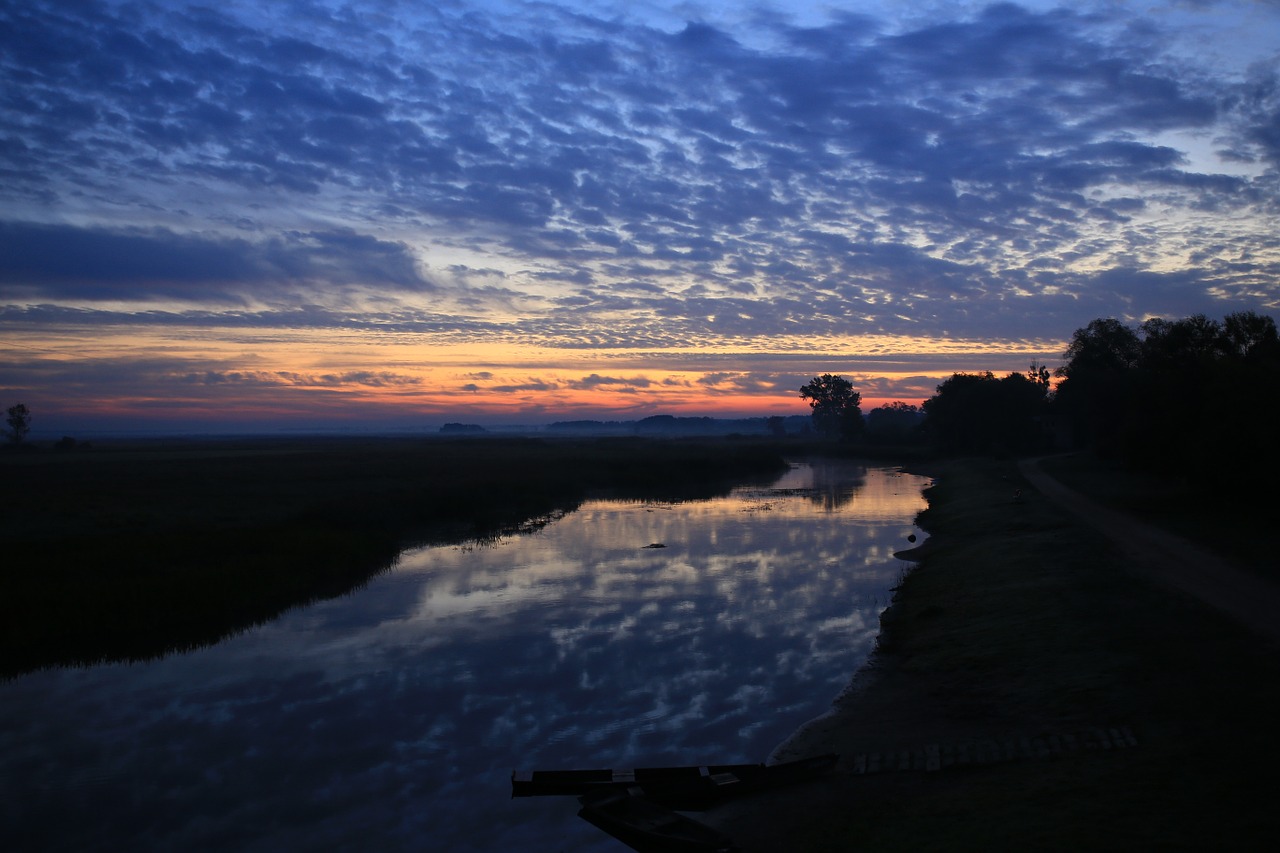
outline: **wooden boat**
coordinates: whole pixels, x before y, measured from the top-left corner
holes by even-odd
[[[818,776],[834,767],[839,755],[827,754],[816,757],[769,765],[764,763],[643,768],[623,770],[605,770],[516,771],[512,775],[512,797],[569,795],[582,796],[604,792],[637,789],[651,802],[687,811],[705,809],[726,798],[798,782]]]
[[[648,800],[639,787],[625,788],[607,788],[579,797],[582,804],[579,816],[640,853],[675,851],[705,851],[709,853],[731,853],[736,849],[730,838],[705,825]]]

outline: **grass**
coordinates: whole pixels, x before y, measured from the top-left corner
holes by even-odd
[[[1127,725],[1140,740],[1137,748],[916,773],[848,774],[721,824],[749,850],[1010,850],[1269,849],[1280,826],[1268,780],[1279,753],[1272,734],[1280,711],[1280,655],[1200,603],[1136,579],[1110,545],[1025,486],[1012,462],[969,461],[947,464],[920,520],[931,535],[918,568],[907,574],[883,620],[881,646],[859,689],[841,702],[840,713],[801,738],[803,752],[838,751],[845,755],[989,737],[1075,733],[1090,726]],[[1024,489],[1022,503],[1011,502],[1014,488]]]
[[[1134,473],[1113,460],[1099,459],[1090,453],[1049,458],[1044,464],[1045,469],[1062,482],[1104,504],[1134,515],[1152,524],[1197,541],[1244,567],[1280,580],[1280,564],[1276,559],[1276,537],[1269,534],[1269,520],[1263,516],[1271,498],[1245,462],[1240,465],[1239,478],[1245,488],[1207,491],[1192,486],[1187,479],[1174,476],[1159,477]]]
[[[5,558],[0,569],[0,678],[47,666],[145,658],[209,643],[303,603],[348,592],[391,565],[405,546],[486,538],[597,496],[657,499],[709,497],[749,478],[773,476],[784,466],[776,447],[744,441],[457,439],[312,439],[298,440],[148,442],[95,447],[91,452],[3,454],[0,466],[10,499],[0,523]]]

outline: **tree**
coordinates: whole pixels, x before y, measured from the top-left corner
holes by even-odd
[[[1112,318],[1093,320],[1085,327],[1074,332],[1072,340],[1064,356],[1067,363],[1059,369],[1059,374],[1069,379],[1079,373],[1108,372],[1123,371],[1135,366],[1141,353],[1141,341],[1133,329]]]
[[[936,394],[924,402],[922,407],[925,414],[925,427],[941,449],[949,451],[987,451],[994,442],[998,379],[988,370],[980,374],[956,373],[936,387]]]
[[[799,390],[800,398],[807,400],[811,409],[814,426],[820,432],[830,437],[841,436],[847,437],[860,433],[862,428],[862,414],[860,408],[861,394],[853,390],[853,384],[845,378],[828,374],[814,378]]]
[[[895,401],[884,406],[872,409],[866,415],[865,429],[868,434],[881,440],[907,441],[924,418],[922,410],[917,406],[900,401]]]
[[[1275,322],[1271,317],[1248,311],[1235,313],[1226,316],[1223,323],[1223,348],[1233,357],[1246,362],[1251,362],[1280,357],[1280,339]]]
[[[990,371],[974,374],[956,373],[937,387],[935,396],[924,402],[925,426],[943,450],[965,452],[1024,452],[1042,449],[1046,442],[1043,420],[1048,392],[1047,371],[1034,364],[1029,374],[1013,373],[998,379]]]
[[[1174,475],[1197,486],[1237,498],[1252,491],[1261,494],[1280,473],[1280,444],[1274,440],[1272,389],[1280,387],[1280,339],[1274,318],[1249,311],[1229,314],[1220,322],[1199,313],[1182,319],[1150,318],[1136,332],[1113,320],[1096,320],[1074,334],[1054,400],[1059,415],[1074,424],[1079,442],[1140,469]]]
[[[1064,357],[1065,362],[1056,372],[1062,380],[1057,389],[1055,405],[1072,429],[1078,443],[1091,444],[1104,455],[1114,451],[1122,431],[1132,393],[1133,371],[1142,356],[1142,342],[1137,332],[1114,318],[1092,320],[1086,327],[1076,330]]]
[[[23,441],[30,428],[31,415],[25,404],[20,403],[10,407],[7,411],[7,422],[9,429],[9,439],[17,445]]]
[[[1027,379],[1043,388],[1046,396],[1051,386],[1051,373],[1047,366],[1039,362],[1038,359],[1033,359],[1026,375]]]

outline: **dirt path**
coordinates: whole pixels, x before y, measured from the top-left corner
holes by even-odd
[[[1020,461],[1020,470],[1030,485],[1046,497],[1079,517],[1114,541],[1132,561],[1133,568],[1143,575],[1184,592],[1229,615],[1272,643],[1280,646],[1280,585],[1232,566],[1216,555],[1174,534],[1097,503],[1060,483],[1041,468],[1037,458]]]

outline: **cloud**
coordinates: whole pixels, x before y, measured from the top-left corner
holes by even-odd
[[[544,392],[558,390],[559,383],[531,378],[527,382],[487,386],[480,389],[489,392],[500,394],[519,394],[533,392]],[[476,386],[472,384],[464,387],[464,390],[475,390]]]
[[[608,388],[615,391],[633,390],[649,388],[653,383],[649,378],[642,376],[638,376],[627,378],[604,376],[594,373],[577,380],[571,380],[566,383],[567,386],[576,390],[591,390],[601,388]]]
[[[261,387],[284,386],[295,387],[340,388],[358,386],[373,388],[416,386],[422,383],[421,377],[400,375],[386,371],[349,371],[341,373],[301,373],[294,371],[245,371],[235,370],[213,371],[206,370],[178,376],[179,381],[197,385],[217,386],[222,385],[236,385]]]
[[[404,209],[493,230],[500,240],[519,239],[509,228],[544,226],[560,215],[584,238],[580,252],[611,251],[638,238],[651,245],[640,252],[666,260],[721,258],[723,242],[710,230],[756,218],[781,225],[815,213],[823,189],[845,187],[855,195],[848,200],[820,199],[831,215],[859,201],[880,168],[922,176],[921,206],[941,214],[954,198],[953,181],[1034,184],[1041,173],[1087,182],[1068,146],[1087,146],[1114,130],[1204,126],[1216,114],[1212,98],[1188,95],[1173,72],[1104,39],[1092,17],[997,6],[969,19],[892,35],[869,32],[837,51],[829,46],[850,30],[847,21],[808,31],[793,53],[751,49],[711,25],[693,23],[671,38],[638,26],[608,26],[609,43],[599,40],[604,23],[547,9],[566,29],[554,39],[535,38],[520,19],[454,18],[440,11],[408,22],[411,33],[426,40],[416,53],[399,46],[388,56],[358,53],[383,34],[364,24],[338,38],[324,28],[283,37],[207,10],[158,19],[116,20],[95,29],[66,18],[27,19],[26,24],[113,60],[112,86],[72,61],[65,51],[24,55],[52,83],[33,87],[29,105],[45,129],[78,141],[73,149],[47,151],[39,175],[70,167],[86,179],[99,169],[84,168],[85,137],[113,114],[126,126],[88,146],[103,161],[140,179],[120,151],[141,157],[140,144],[173,152],[173,159],[145,157],[157,185],[198,174],[243,188],[309,195],[366,190]],[[588,232],[585,225],[618,223]]]
[[[242,302],[247,295],[265,296],[290,285],[350,285],[414,291],[430,290],[433,286],[417,272],[414,259],[403,244],[391,243],[345,229],[323,232],[285,232],[263,241],[179,234],[164,228],[118,230],[10,221],[0,223],[0,283],[5,293],[36,299],[128,300],[173,297],[202,302]]]
[[[0,316],[6,323],[109,322],[236,328],[282,326],[404,333],[439,332],[567,350],[741,348],[882,334],[1005,340],[1062,338],[1094,317],[1196,307],[1209,313],[1280,308],[1273,276],[1280,259],[1271,224],[1280,211],[1280,94],[1273,47],[1221,36],[1247,20],[1236,6],[1157,5],[1158,16],[1111,3],[1056,8],[955,4],[930,18],[890,8],[868,14],[709,10],[690,23],[660,4],[371,4],[253,5],[62,3],[32,1],[0,7]],[[1280,27],[1274,8],[1254,4],[1247,19],[1259,44]]]

